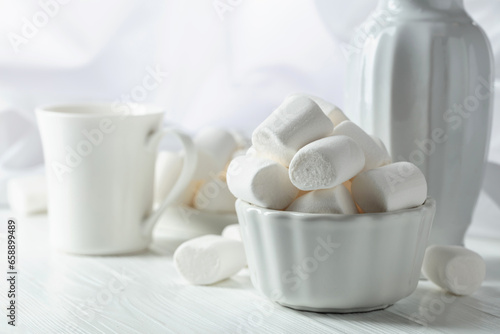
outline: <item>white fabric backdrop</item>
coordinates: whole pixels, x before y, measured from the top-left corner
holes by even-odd
[[[288,93],[301,91],[316,94],[342,106],[346,61],[341,50],[342,43],[347,43],[356,26],[360,24],[375,7],[376,1],[306,0],[297,1],[275,0],[258,1],[240,0],[151,0],[147,1],[133,0],[68,0],[14,1],[0,0],[0,122],[0,204],[5,204],[5,181],[12,176],[41,170],[43,157],[32,109],[40,104],[95,100],[125,100],[151,71],[168,72],[155,89],[148,91],[144,101],[167,107],[167,122],[179,123],[192,132],[205,125],[217,125],[238,128],[248,133],[272,111]],[[500,195],[497,189],[500,184],[500,103],[497,102],[486,185],[475,216],[474,232],[500,237]],[[489,35],[496,56],[497,78],[500,78],[500,0],[465,0],[467,9]],[[52,15],[40,14],[43,8]],[[358,115],[349,115],[355,122]]]

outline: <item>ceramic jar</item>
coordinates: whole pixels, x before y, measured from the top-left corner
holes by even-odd
[[[465,233],[470,223],[474,207],[481,187],[491,128],[493,88],[493,66],[491,48],[485,33],[470,17],[464,9],[463,0],[380,0],[377,9],[357,32],[346,54],[349,58],[348,88],[346,109],[350,113],[359,114],[364,130],[380,137],[388,147],[395,161],[404,160],[412,162],[420,168],[427,178],[429,195],[437,201],[437,211],[429,243],[462,245]]]

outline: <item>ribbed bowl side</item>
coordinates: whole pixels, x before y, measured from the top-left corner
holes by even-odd
[[[330,310],[366,309],[391,304],[411,294],[417,285],[427,240],[435,208],[435,202],[429,199],[425,205],[418,208],[397,212],[380,214],[338,215],[305,214],[275,211],[260,208],[241,201],[237,202],[237,211],[253,284],[258,290],[271,299],[283,304],[301,309]]]

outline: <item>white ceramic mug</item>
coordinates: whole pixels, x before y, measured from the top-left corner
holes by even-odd
[[[48,209],[52,244],[59,250],[77,254],[98,255],[129,253],[139,251],[148,247],[152,239],[152,230],[160,215],[187,186],[193,175],[197,157],[190,137],[173,128],[160,129],[164,110],[153,106],[135,105],[127,109],[122,106],[119,110],[112,104],[74,104],[38,108],[36,112],[42,140],[48,183],[49,198]],[[152,212],[154,169],[159,141],[167,134],[174,134],[183,145],[185,157],[183,170],[174,188],[157,210]]]

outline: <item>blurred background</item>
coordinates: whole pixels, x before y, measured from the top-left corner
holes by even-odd
[[[345,49],[356,29],[376,7],[376,1],[306,0],[289,1],[281,0],[193,0],[189,1],[147,0],[47,0],[33,1],[0,0],[0,157],[0,206],[6,206],[5,185],[8,179],[19,175],[42,172],[42,150],[33,111],[36,105],[69,102],[101,101],[154,103],[166,107],[165,122],[179,124],[191,133],[208,124],[237,129],[249,134],[290,92],[305,92],[320,96],[342,107],[347,59]],[[500,87],[500,0],[465,0],[465,6],[472,17],[483,27],[491,42],[496,60],[496,91],[492,137],[485,182],[475,214],[470,234],[500,238]],[[348,115],[355,123],[360,119],[353,111],[348,111]]]

